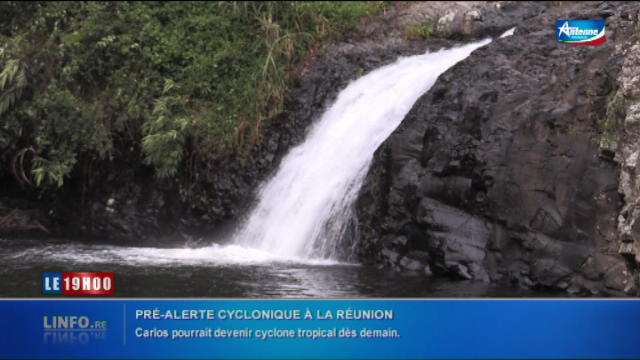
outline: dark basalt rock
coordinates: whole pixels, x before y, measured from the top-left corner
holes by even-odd
[[[552,6],[551,2],[524,2],[503,1],[499,2],[489,2],[465,11],[461,11],[454,8],[447,11],[439,17],[435,25],[435,30],[439,36],[452,39],[468,41],[472,39],[477,39],[485,37],[496,37],[503,33],[507,29],[518,26],[524,21],[538,15]]]
[[[518,26],[514,36],[496,40],[443,74],[430,91],[419,99],[400,126],[378,150],[357,203],[361,257],[370,261],[390,261],[389,250],[399,259],[413,248],[423,248],[429,253],[428,264],[436,275],[565,291],[572,294],[615,295],[634,292],[634,282],[625,261],[618,253],[616,222],[622,203],[617,191],[618,166],[600,155],[598,120],[605,110],[607,97],[615,87],[623,56],[617,50],[634,38],[633,31],[637,24],[624,15],[640,7],[630,4],[580,4],[552,8]],[[554,20],[565,18],[607,19],[608,42],[599,46],[569,46],[555,41]],[[379,239],[407,236],[409,245],[391,247]]]
[[[609,137],[600,142],[603,152],[619,164],[620,172],[618,190],[624,200],[624,206],[621,210],[618,219],[618,234],[620,242],[619,251],[629,258],[630,262],[635,263],[637,271],[640,260],[640,209],[640,188],[636,179],[640,174],[638,166],[640,147],[638,140],[640,136],[640,78],[640,41],[636,36],[635,43],[620,49],[624,54],[624,63],[618,78],[618,87],[615,93],[609,99],[606,117],[618,127],[610,130]],[[624,14],[626,19],[637,22],[640,16],[640,11],[628,11]]]

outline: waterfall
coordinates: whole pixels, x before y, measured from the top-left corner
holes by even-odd
[[[489,39],[456,48],[400,59],[394,63],[375,70],[348,85],[338,96],[336,100],[312,126],[304,142],[292,149],[283,159],[275,175],[261,186],[257,204],[234,236],[231,244],[222,245],[215,243],[207,247],[155,248],[69,243],[40,243],[3,254],[4,259],[13,263],[106,264],[121,266],[220,266],[228,268],[238,265],[255,265],[291,262],[312,266],[331,266],[343,263],[339,251],[342,238],[352,217],[352,207],[375,151],[400,123],[417,99],[433,85],[440,74],[469,55],[474,50],[487,44]],[[512,35],[513,29],[506,32],[502,37]],[[317,282],[306,279],[309,284]]]
[[[460,47],[400,59],[393,63],[380,68],[352,82],[340,92],[336,100],[312,126],[304,142],[293,148],[283,159],[275,175],[260,187],[257,202],[244,223],[234,236],[234,242],[239,245],[259,249],[279,258],[334,259],[339,256],[339,244],[345,233],[352,215],[353,204],[366,174],[375,151],[400,123],[418,98],[432,87],[440,74],[468,56],[474,50],[492,41],[487,39]]]

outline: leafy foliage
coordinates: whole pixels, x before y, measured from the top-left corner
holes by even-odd
[[[606,110],[604,116],[599,121],[599,125],[601,133],[599,139],[601,147],[615,151],[618,144],[619,138],[622,128],[622,124],[624,120],[626,104],[624,99],[617,92],[613,92],[607,97]]]
[[[25,73],[19,61],[15,60],[8,60],[4,68],[0,74],[0,115],[6,112],[20,97],[27,83]]]
[[[419,24],[408,26],[405,30],[405,35],[410,39],[427,39],[432,36],[435,32],[434,24],[431,20],[427,20]]]
[[[385,4],[380,2],[20,2],[0,2],[0,162],[5,166],[25,148],[34,148],[34,155],[26,166],[38,186],[61,186],[81,156],[102,160],[117,160],[124,149],[140,149],[140,160],[154,167],[159,178],[181,175],[185,157],[236,150],[241,146],[248,146],[259,137],[261,123],[281,112],[286,90],[308,50],[320,42],[352,30],[363,17],[375,15]],[[252,141],[239,141],[237,134],[240,130],[248,132]]]

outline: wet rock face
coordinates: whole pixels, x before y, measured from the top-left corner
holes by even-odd
[[[418,101],[398,129],[378,150],[357,204],[361,240],[360,253],[364,259],[373,259],[401,269],[397,261],[416,249],[428,253],[423,262],[438,276],[506,283],[533,288],[555,289],[573,294],[616,295],[635,292],[634,283],[623,257],[618,254],[617,216],[623,204],[618,194],[618,166],[602,156],[598,145],[599,119],[605,111],[607,97],[614,90],[624,57],[616,52],[615,44],[626,42],[636,25],[627,15],[637,7],[604,4],[599,6],[574,6],[553,8],[519,26],[513,37],[495,40],[441,76],[433,88]],[[607,18],[608,42],[597,47],[569,46],[555,41],[554,20],[563,18]],[[407,238],[406,242],[387,239]]]
[[[619,191],[622,195],[625,203],[618,219],[618,227],[620,242],[620,253],[629,256],[636,263],[640,263],[640,183],[637,179],[640,175],[639,161],[640,147],[638,140],[640,136],[640,42],[636,41],[630,46],[620,50],[625,52],[625,58],[622,70],[618,77],[619,88],[616,94],[610,101],[610,111],[623,113],[621,114],[607,114],[611,116],[622,116],[622,121],[617,125],[621,127],[616,135],[615,158],[620,165],[620,172]],[[635,13],[636,21],[639,13]]]
[[[551,3],[521,2],[492,2],[470,5],[469,3],[469,8],[453,6],[441,13],[437,20],[435,28],[436,32],[440,36],[457,39],[463,39],[478,38],[484,36],[498,36],[508,27],[518,26],[523,21],[533,17],[550,7]]]
[[[31,201],[24,199],[16,199],[0,197],[0,228],[6,234],[10,236],[22,236],[35,237],[49,234],[51,225],[48,215],[44,209],[39,208]]]
[[[51,216],[56,221],[52,233],[59,236],[104,242],[152,245],[159,246],[188,239],[188,234],[184,230],[184,208],[173,185],[167,182],[161,182],[154,178],[152,169],[140,165],[130,157],[122,163],[113,162],[106,164],[99,170],[105,175],[96,179],[94,183],[78,184],[76,178],[72,178],[69,184],[47,201]]]

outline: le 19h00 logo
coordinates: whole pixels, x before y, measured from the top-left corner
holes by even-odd
[[[45,272],[42,276],[42,294],[47,295],[114,295],[114,273],[108,272]]]
[[[556,20],[556,39],[561,42],[573,45],[595,45],[603,43],[606,41],[605,30],[605,20]]]

